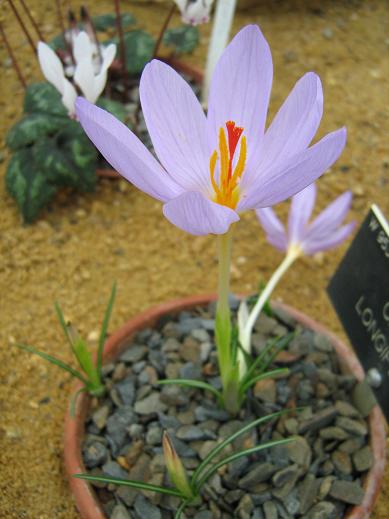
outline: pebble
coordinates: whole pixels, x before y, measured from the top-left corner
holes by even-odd
[[[322,501],[313,507],[309,512],[306,519],[331,519],[337,517],[334,515],[336,508],[332,502]]]
[[[114,507],[114,508],[111,514],[110,519],[132,519],[132,515],[127,511],[126,507],[120,504],[119,504]]]
[[[333,426],[329,427],[326,427],[320,430],[319,435],[320,433],[320,437],[326,440],[344,440],[348,438],[349,438],[349,436],[347,432],[343,429],[339,427]]]
[[[95,442],[88,444],[83,450],[83,458],[86,468],[91,469],[99,466],[105,463],[108,457],[108,451],[105,445],[100,442]]]
[[[353,458],[352,456],[353,462],[355,467],[358,472],[363,472],[370,469],[373,463],[373,455],[370,446],[366,446],[354,453]]]
[[[146,415],[154,413],[163,412],[167,410],[167,406],[161,401],[159,392],[152,392],[149,396],[142,400],[135,403],[134,409],[137,414]]]
[[[300,500],[299,507],[299,512],[304,515],[311,507],[315,501],[319,490],[320,485],[320,481],[315,476],[311,474],[307,474],[301,484],[299,485],[298,492]]]
[[[145,358],[148,351],[148,349],[146,346],[138,345],[133,345],[127,349],[121,354],[120,359],[122,362],[131,363],[135,363]]]
[[[276,383],[274,379],[269,378],[267,379],[261,380],[256,383],[254,387],[254,396],[262,401],[267,402],[274,404],[276,401],[277,396],[277,392]]]
[[[367,424],[351,419],[347,417],[338,417],[336,421],[336,425],[344,430],[349,433],[358,436],[363,436],[367,435],[368,431]]]
[[[204,430],[199,427],[191,425],[184,425],[177,430],[176,435],[177,438],[184,441],[205,440],[215,439],[217,438],[215,434],[209,431]]]
[[[135,395],[135,387],[132,374],[125,379],[118,383],[114,386],[121,400],[124,405],[132,405],[134,401]]]
[[[333,452],[331,456],[332,463],[333,463],[336,470],[342,475],[350,475],[352,471],[352,465],[351,460],[349,455],[344,452],[338,450],[334,452]]]
[[[264,463],[257,463],[243,478],[239,479],[238,486],[243,489],[247,490],[254,486],[258,483],[265,481],[275,473],[277,469],[273,464],[266,462]]]
[[[142,495],[138,495],[135,501],[134,506],[136,512],[140,518],[149,519],[162,519],[162,515],[160,509],[156,506],[152,504]]]
[[[265,519],[278,519],[278,513],[276,505],[271,501],[268,501],[264,503],[263,507],[265,515]]]
[[[332,497],[346,503],[350,504],[357,505],[361,504],[364,496],[364,492],[361,486],[356,482],[352,482],[339,480],[335,480],[332,485],[329,494]]]
[[[103,465],[102,468],[104,474],[109,476],[126,479],[128,477],[128,473],[117,463],[114,461],[109,461]]]
[[[99,430],[102,430],[105,426],[109,415],[111,410],[109,405],[104,405],[100,407],[92,414],[92,420],[93,422]]]
[[[240,519],[250,519],[251,517],[251,513],[254,509],[254,505],[251,497],[248,493],[242,497],[236,510],[237,517]]]
[[[161,402],[162,402],[168,406],[181,406],[185,405],[189,402],[189,398],[185,389],[181,386],[177,384],[170,384],[163,386],[160,394],[160,398]]]
[[[272,481],[275,487],[280,487],[289,482],[292,480],[295,480],[299,473],[299,469],[297,464],[295,464],[287,467],[275,473],[272,478]]]
[[[311,462],[312,456],[312,451],[310,446],[305,438],[301,436],[297,436],[294,441],[287,445],[289,457],[291,461],[297,464],[302,467],[308,468]]]
[[[312,432],[321,429],[326,426],[333,422],[334,419],[337,415],[337,411],[334,406],[330,406],[317,413],[311,418],[302,422],[299,427],[299,434],[304,434],[308,432]]]
[[[338,400],[335,404],[335,408],[339,414],[340,415],[352,418],[354,417],[358,417],[360,416],[358,410],[348,402]]]
[[[349,439],[345,441],[339,445],[338,450],[345,452],[348,454],[352,454],[358,450],[364,445],[365,441],[363,437],[355,437]]]
[[[202,378],[202,372],[200,367],[196,365],[192,362],[186,362],[180,369],[180,378],[187,379],[197,380],[201,380]]]

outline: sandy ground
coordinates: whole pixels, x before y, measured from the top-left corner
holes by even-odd
[[[162,217],[160,205],[123,181],[103,180],[93,195],[60,194],[33,226],[23,226],[14,202],[0,182],[0,290],[1,294],[0,361],[1,462],[0,483],[0,516],[6,518],[51,519],[74,519],[78,517],[64,474],[62,459],[63,420],[70,387],[68,376],[37,358],[18,352],[14,342],[25,342],[72,361],[53,311],[53,300],[60,301],[68,318],[72,319],[86,336],[97,330],[114,280],[118,282],[118,294],[111,324],[111,331],[140,310],[178,296],[213,291],[216,283],[215,238],[193,238],[173,227]],[[348,128],[348,145],[341,158],[319,183],[319,209],[343,191],[351,188],[355,194],[351,216],[361,222],[371,203],[376,201],[389,216],[388,83],[389,5],[384,1],[297,1],[261,1],[249,10],[240,10],[235,20],[234,32],[247,23],[259,23],[272,48],[275,70],[271,109],[273,114],[298,78],[309,69],[318,72],[323,80],[325,99],[325,112],[318,137],[345,124]],[[317,258],[301,260],[287,275],[274,296],[310,314],[343,335],[324,288],[345,251],[345,246]],[[266,243],[253,214],[245,214],[236,228],[232,270],[233,289],[240,292],[254,290],[260,279],[267,279],[282,257]],[[0,122],[2,136],[20,116],[23,91],[7,61],[3,46],[0,51],[1,79],[0,105],[2,116]],[[7,6],[3,8],[5,28],[28,81],[42,79],[35,60]],[[122,1],[122,8],[134,13],[145,27],[156,30],[166,7]],[[47,38],[58,32],[54,2],[31,0],[30,4]],[[388,518],[389,492],[389,468],[374,518]],[[211,26],[201,27],[201,44],[189,61],[202,66]],[[94,2],[93,12],[97,14],[112,9],[112,2]],[[1,144],[1,177],[4,173],[8,157],[3,138]],[[82,2],[71,1],[74,7]]]

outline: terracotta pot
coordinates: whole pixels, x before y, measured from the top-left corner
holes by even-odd
[[[202,83],[204,74],[202,70],[195,66],[191,65],[176,58],[170,57],[172,58],[158,58],[165,62],[171,66],[177,71],[187,75],[193,78],[197,83]],[[120,174],[113,169],[107,168],[100,168],[96,170],[96,174],[98,177],[115,179],[122,178]]]
[[[89,397],[83,392],[78,399],[76,409],[76,414],[73,419],[68,412],[65,422],[64,449],[65,467],[78,509],[83,519],[107,519],[97,500],[92,487],[85,481],[71,477],[77,473],[86,472],[82,459],[81,448],[84,431],[84,424],[89,410]],[[176,300],[156,306],[138,315],[127,322],[107,340],[104,351],[104,361],[110,361],[116,358],[129,340],[139,331],[145,328],[154,326],[163,315],[170,314],[176,314],[183,310],[188,310],[199,306],[203,306],[216,299],[216,295],[201,295]],[[362,504],[354,507],[346,514],[345,519],[367,519],[373,509],[374,504],[378,496],[384,473],[386,438],[383,415],[376,405],[370,414],[369,419],[371,446],[374,458],[373,466],[367,474],[364,481],[365,496]],[[364,378],[364,372],[353,351],[321,325],[302,313],[286,305],[279,303],[273,303],[273,307],[283,309],[304,326],[315,331],[327,336],[340,358],[342,363],[360,380]],[[80,384],[76,383],[74,391],[80,388]]]

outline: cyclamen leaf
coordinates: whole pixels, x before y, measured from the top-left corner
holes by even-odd
[[[124,40],[126,57],[126,66],[129,73],[133,75],[136,75],[142,72],[145,66],[152,58],[155,43],[151,35],[144,31],[140,30],[135,30],[126,33],[124,36]]]
[[[32,144],[43,137],[54,134],[56,132],[67,122],[64,117],[43,113],[34,113],[25,116],[13,126],[11,128],[8,132],[6,138],[6,144],[12,151]]]
[[[99,31],[105,31],[108,29],[116,29],[117,19],[115,14],[111,13],[104,14],[92,17],[92,20],[96,30]],[[135,24],[136,20],[132,14],[128,13],[122,13],[121,16],[121,23],[123,27]]]
[[[122,122],[125,122],[128,114],[123,104],[117,101],[103,97],[100,97],[96,104],[98,106],[109,112]]]
[[[59,115],[67,118],[67,112],[61,101],[61,97],[57,90],[49,83],[34,83],[27,86],[24,101],[24,113],[31,113],[42,112],[54,115]]]
[[[187,25],[183,25],[183,26],[166,30],[163,37],[163,42],[166,46],[173,47],[175,53],[179,54],[184,53],[191,53],[195,49],[199,42],[199,32],[198,28],[193,26]]]

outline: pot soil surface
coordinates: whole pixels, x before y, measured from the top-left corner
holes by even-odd
[[[238,416],[233,418],[218,407],[211,395],[199,390],[172,385],[160,386],[157,382],[166,378],[187,378],[206,381],[220,389],[214,338],[214,303],[210,303],[207,308],[163,318],[155,329],[148,328],[137,333],[129,348],[124,349],[116,361],[105,366],[104,371],[108,395],[99,401],[93,399],[83,444],[83,461],[88,470],[94,474],[142,480],[157,485],[169,485],[161,445],[162,431],[167,430],[179,455],[190,473],[218,442],[256,418],[284,408],[305,407],[302,412],[293,412],[245,434],[223,453],[222,458],[235,451],[271,440],[296,435],[297,440],[286,446],[279,446],[236,461],[220,470],[205,487],[202,505],[197,508],[188,508],[183,516],[197,519],[228,518],[252,519],[275,518],[335,519],[344,517],[350,506],[360,504],[363,498],[363,478],[373,463],[368,424],[358,411],[358,402],[350,403],[356,379],[340,365],[339,359],[327,337],[304,328],[282,310],[274,310],[272,317],[262,314],[256,325],[253,340],[253,356],[258,356],[269,341],[293,331],[295,335],[285,350],[276,357],[272,367],[289,366],[289,374],[276,380],[268,379],[257,382]],[[179,503],[177,498],[98,483],[94,488],[108,518],[115,519],[172,519]],[[238,303],[235,299],[232,303],[235,311]]]

